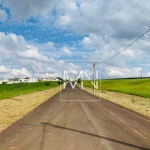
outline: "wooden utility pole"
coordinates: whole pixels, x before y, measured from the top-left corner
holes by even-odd
[[[95,62],[93,65],[93,84],[94,82],[93,89],[93,94],[95,94],[95,77],[96,73],[95,68]]]

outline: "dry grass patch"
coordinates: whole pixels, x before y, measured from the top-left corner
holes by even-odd
[[[6,128],[11,124],[15,122],[20,119],[29,112],[31,111],[42,103],[44,102],[51,97],[57,93],[60,92],[60,86],[53,88],[48,90],[35,92],[30,94],[25,95],[16,97],[14,98],[3,100],[0,101],[0,131],[1,131]]]
[[[103,91],[101,94],[101,98],[103,98],[110,101],[118,104],[125,107],[133,110],[142,114],[146,115],[150,117],[150,98],[144,98],[137,96],[126,94],[114,92],[107,91]],[[84,90],[88,92],[93,94],[93,89],[85,87],[84,86]],[[100,96],[100,91],[98,90],[96,90],[96,95],[99,96]]]

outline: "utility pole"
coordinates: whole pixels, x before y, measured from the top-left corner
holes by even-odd
[[[96,64],[98,64],[94,62],[93,67],[92,65],[91,71],[93,68],[93,83],[92,81],[93,87],[93,94],[97,93],[96,92],[96,90],[94,90],[98,88],[98,82],[96,82],[96,77],[98,77],[98,75],[96,69]],[[90,64],[88,61],[86,62]]]
[[[141,79],[142,77],[142,69],[141,71]]]
[[[95,73],[96,75],[95,68],[95,62],[93,65],[93,84],[94,82],[93,89],[93,94],[95,94]]]

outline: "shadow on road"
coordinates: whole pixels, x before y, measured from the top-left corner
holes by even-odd
[[[47,127],[52,126],[50,127],[58,128],[66,130],[70,130],[71,131],[80,133],[85,134],[87,135],[96,137],[102,139],[117,143],[131,147],[142,150],[150,150],[149,148],[145,148],[140,146],[135,145],[125,142],[113,139],[107,137],[101,136],[94,134],[86,132],[73,129],[69,128],[56,125],[49,123],[45,123],[41,122],[41,123],[36,125],[28,124],[17,124],[19,125],[35,126],[40,126],[44,127],[43,129],[45,134],[45,127]],[[43,141],[45,140],[42,140],[41,148],[43,148],[44,142]],[[16,124],[18,123],[14,123]]]
[[[46,126],[47,125],[43,125],[42,135],[41,140],[40,146],[40,150],[43,150],[44,148],[45,138]]]

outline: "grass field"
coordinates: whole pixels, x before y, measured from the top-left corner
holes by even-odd
[[[146,98],[150,98],[150,79],[148,78],[144,79],[123,79],[101,80],[101,90],[104,91],[113,91],[127,94],[139,96]],[[85,87],[89,87],[92,88],[92,86],[91,81],[84,81],[84,85]],[[100,87],[99,88],[100,90]]]
[[[16,96],[32,93],[32,92],[46,90],[60,85],[58,84],[57,80],[55,83],[55,81],[49,82],[51,81],[47,82],[49,81],[45,82],[41,82],[33,83],[28,83],[12,84],[1,84],[0,87],[0,100],[5,99],[11,98]]]

